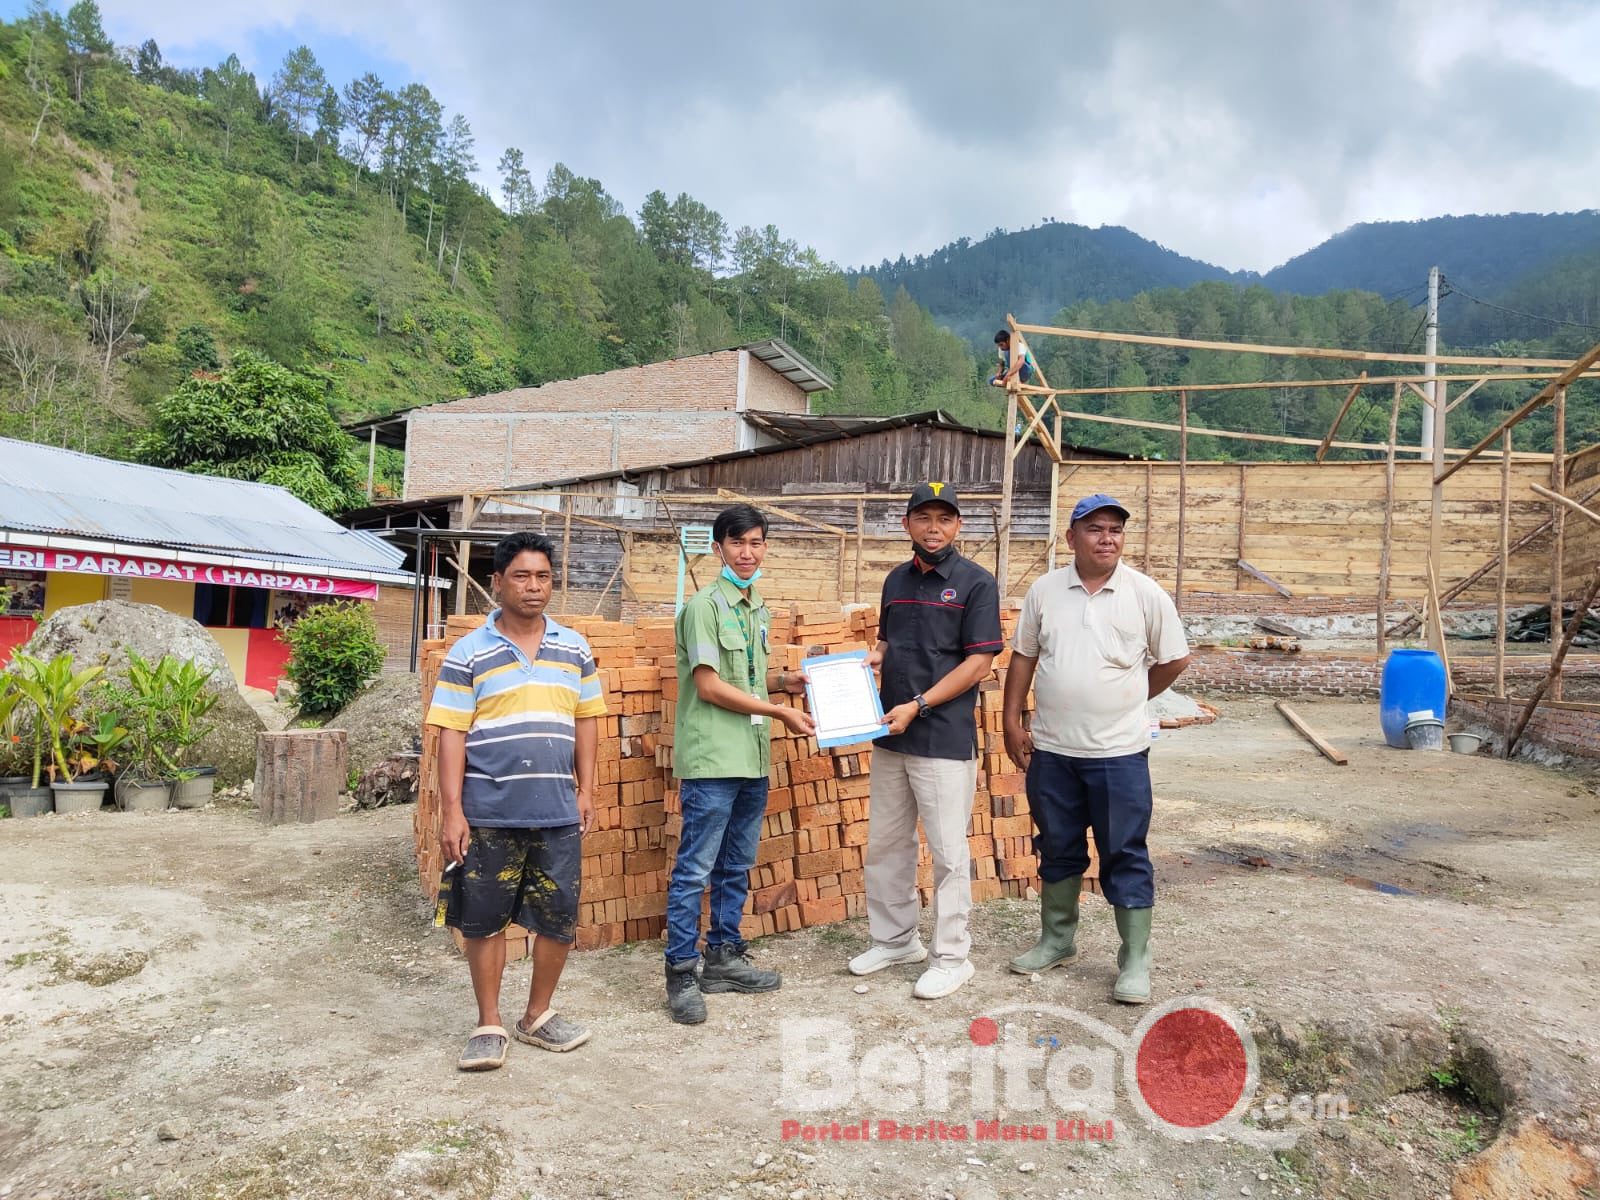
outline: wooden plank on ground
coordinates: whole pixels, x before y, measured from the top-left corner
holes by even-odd
[[[1291,707],[1282,701],[1276,701],[1275,706],[1293,728],[1309,741],[1321,754],[1336,765],[1344,766],[1348,764],[1348,758],[1317,734]]]

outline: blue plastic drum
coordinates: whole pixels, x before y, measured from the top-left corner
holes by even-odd
[[[1380,721],[1387,745],[1406,750],[1405,728],[1410,714],[1425,711],[1442,720],[1446,718],[1447,686],[1445,670],[1440,658],[1434,651],[1419,649],[1397,649],[1390,652],[1383,666],[1380,693]]]

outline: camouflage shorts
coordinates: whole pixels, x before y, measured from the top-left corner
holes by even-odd
[[[472,938],[493,936],[514,922],[538,935],[565,942],[573,942],[578,912],[581,869],[581,837],[578,824],[549,828],[473,828],[463,867],[454,872],[446,907],[445,924]]]

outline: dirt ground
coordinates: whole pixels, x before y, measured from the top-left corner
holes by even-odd
[[[968,1127],[976,1118],[1053,1124],[1059,1112],[1018,1103],[1010,1082],[989,1098],[958,1080],[943,1105],[931,1082],[911,1080],[911,1104],[868,1068],[916,1046],[976,1058],[976,1020],[994,1014],[1008,1044],[1099,1049],[1134,1030],[1146,1013],[1110,1003],[1116,936],[1105,904],[1086,901],[1080,963],[1033,981],[1004,969],[1036,929],[1036,905],[1004,900],[974,915],[975,980],[944,1002],[912,1000],[913,967],[855,980],[843,963],[867,942],[863,921],[766,940],[757,956],[786,975],[779,993],[711,996],[707,1025],[674,1027],[662,1007],[660,942],[574,956],[557,997],[565,1013],[594,1027],[592,1043],[564,1057],[515,1044],[503,1071],[463,1076],[452,1065],[474,1014],[464,965],[418,895],[410,857],[410,810],[351,813],[315,826],[263,828],[247,809],[0,822],[0,1197],[361,1197],[811,1197],[1428,1197],[1592,1194],[1600,1108],[1600,799],[1591,777],[1485,758],[1385,750],[1374,704],[1300,702],[1296,708],[1352,758],[1344,769],[1322,760],[1262,701],[1227,701],[1218,724],[1163,734],[1157,746],[1155,1002],[1201,994],[1241,1014],[1259,1047],[1262,1081],[1256,1096],[1348,1095],[1348,1119],[1276,1114],[1253,1102],[1245,1126],[1298,1135],[1276,1151],[1220,1134],[1185,1143],[1143,1118],[1116,1075],[1110,1141],[784,1141],[783,1122]],[[784,1030],[825,1020],[854,1039],[854,1095],[823,1108],[799,1107],[785,1084]],[[526,966],[511,970],[506,1019],[515,1016]],[[1089,1067],[1069,1076],[1078,1089],[1105,1082]]]

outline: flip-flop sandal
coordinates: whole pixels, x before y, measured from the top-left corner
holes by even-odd
[[[510,1040],[504,1028],[496,1025],[485,1025],[474,1029],[457,1063],[458,1069],[465,1071],[481,1071],[497,1069],[504,1064]]]
[[[591,1033],[589,1029],[565,1018],[552,1009],[548,1011],[528,1028],[519,1020],[514,1026],[515,1037],[521,1042],[555,1052],[565,1052],[574,1049],[589,1040]]]

